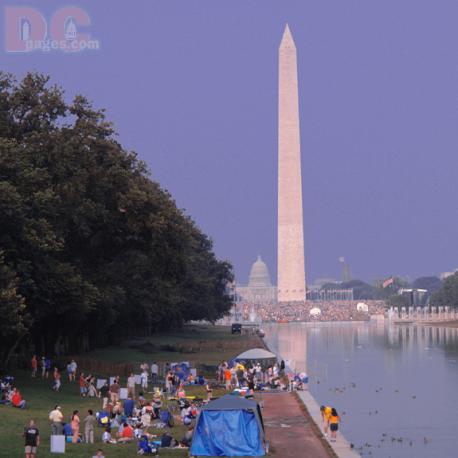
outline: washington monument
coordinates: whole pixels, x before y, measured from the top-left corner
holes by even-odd
[[[288,25],[285,29],[279,49],[279,122],[278,145],[278,282],[278,302],[304,301],[306,297],[304,254],[302,191],[298,89],[296,47]]]

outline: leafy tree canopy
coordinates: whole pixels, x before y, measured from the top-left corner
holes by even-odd
[[[61,88],[49,85],[49,77],[30,73],[19,83],[10,75],[0,73],[0,249],[0,288],[1,338],[13,344],[27,334],[39,352],[55,353],[83,350],[123,336],[144,334],[199,319],[216,320],[228,311],[230,304],[225,287],[233,278],[231,265],[215,258],[211,241],[184,212],[178,209],[172,197],[150,178],[146,167],[133,152],[127,151],[117,142],[112,124],[106,120],[104,111],[94,109],[86,98],[77,95],[71,103],[66,103]]]

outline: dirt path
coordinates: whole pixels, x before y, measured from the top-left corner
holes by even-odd
[[[262,401],[264,406],[263,411],[263,417],[266,433],[266,438],[270,445],[271,453],[269,455],[281,458],[300,458],[304,457],[317,458],[329,458],[335,456],[321,440],[318,436],[316,429],[307,413],[300,408],[299,401],[290,393],[280,393],[276,394],[264,394],[258,398],[258,401]]]

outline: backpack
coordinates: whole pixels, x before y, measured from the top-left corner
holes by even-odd
[[[173,427],[174,425],[174,419],[170,412],[167,410],[162,410],[160,413],[160,418],[162,422],[166,424],[170,427]]]
[[[161,447],[170,447],[171,445],[172,440],[172,436],[170,434],[166,433],[164,433],[161,438]]]

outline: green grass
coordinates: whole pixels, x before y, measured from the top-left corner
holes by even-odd
[[[251,348],[259,342],[258,338],[242,335],[231,335],[229,327],[209,326],[188,326],[181,330],[165,334],[158,334],[150,338],[126,342],[119,346],[113,347],[107,347],[89,352],[83,355],[88,357],[114,363],[131,361],[137,368],[143,362],[150,363],[154,360],[163,362],[167,361],[171,362],[188,361],[195,364],[198,368],[202,364],[216,365],[222,360],[228,360],[245,350]],[[136,347],[146,343],[154,347],[153,351],[141,351]],[[181,351],[164,351],[159,348],[163,345],[171,345]]]
[[[41,443],[38,452],[39,457],[59,456],[49,452],[50,423],[47,416],[56,404],[61,405],[65,420],[69,421],[73,410],[79,410],[81,420],[86,416],[87,410],[91,409],[95,412],[101,409],[101,400],[97,398],[83,398],[79,396],[78,382],[69,383],[63,373],[61,392],[55,393],[51,388],[53,380],[32,379],[27,371],[11,371],[15,378],[15,384],[20,390],[27,403],[27,408],[23,410],[15,409],[10,406],[0,406],[0,457],[11,458],[24,457],[22,431],[30,419],[34,419],[40,431]],[[216,365],[219,361],[231,358],[243,351],[259,344],[256,337],[231,335],[228,328],[219,327],[189,326],[178,332],[159,335],[144,340],[157,347],[162,344],[168,344],[181,348],[180,352],[149,351],[145,352],[130,347],[139,345],[140,341],[124,343],[118,347],[109,347],[90,352],[82,356],[112,362],[131,362],[136,368],[143,360],[150,364],[153,360],[160,361],[191,361],[198,367]],[[66,444],[66,456],[74,458],[90,458],[99,447],[103,449],[107,458],[128,457],[138,457],[136,444],[112,444],[106,445],[101,443],[102,428],[97,428],[95,434],[95,444]],[[171,450],[163,449],[160,453],[160,457],[188,457],[188,450]],[[170,429],[171,434],[178,440],[183,436],[185,429],[181,424]],[[187,388],[187,394],[204,397],[205,393],[202,387]],[[159,430],[157,434],[161,434],[166,430]],[[223,392],[214,392],[217,396]]]

